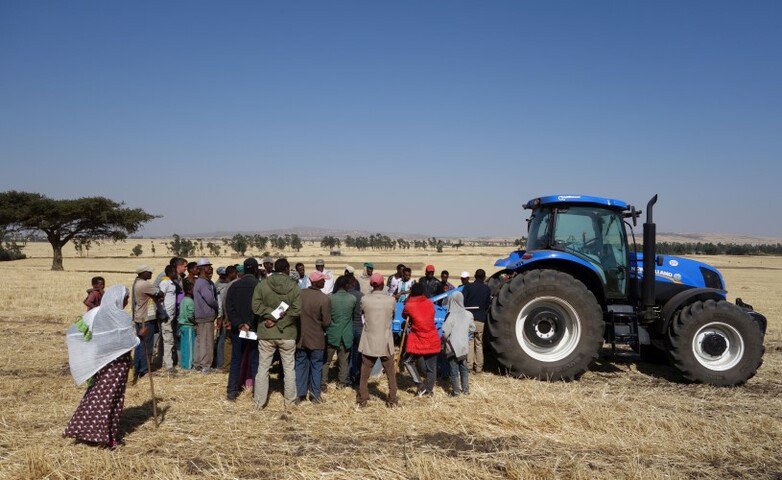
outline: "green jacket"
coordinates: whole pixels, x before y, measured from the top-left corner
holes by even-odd
[[[183,298],[180,304],[180,309],[178,319],[178,325],[183,326],[194,327],[195,311],[195,306],[194,302],[192,298],[187,296]]]
[[[347,349],[351,348],[353,340],[353,315],[356,302],[356,297],[343,289],[341,289],[330,296],[331,306],[331,323],[326,332],[326,339],[329,346],[339,347],[341,341]]]
[[[287,275],[275,273],[258,284],[255,288],[252,299],[252,309],[259,317],[257,332],[259,339],[268,340],[296,340],[298,332],[298,323],[301,310],[301,303],[300,292],[297,282]],[[277,321],[273,327],[267,328],[263,323],[268,319],[275,320],[271,314],[282,302],[288,303],[289,307],[284,317]]]

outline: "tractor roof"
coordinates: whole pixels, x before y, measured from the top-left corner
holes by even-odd
[[[542,206],[561,206],[565,205],[576,206],[596,206],[620,211],[629,209],[628,204],[620,200],[606,198],[593,196],[581,195],[551,195],[537,198],[531,200],[524,205],[524,209],[533,209]]]

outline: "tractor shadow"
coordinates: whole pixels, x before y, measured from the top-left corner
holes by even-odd
[[[642,360],[639,354],[627,348],[617,348],[615,352],[609,347],[601,349],[599,358],[590,368],[590,370],[606,374],[611,374],[628,370],[634,364],[638,372],[653,378],[680,384],[685,384],[690,383],[680,375],[676,369],[663,359],[657,359],[653,361]]]

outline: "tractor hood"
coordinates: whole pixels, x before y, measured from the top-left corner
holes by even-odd
[[[715,268],[705,263],[682,257],[666,255],[659,255],[658,260],[655,264],[655,282],[671,283],[696,288],[712,288],[725,292],[725,284],[721,273]],[[636,266],[631,273],[636,275],[639,280],[643,278],[643,253],[630,253],[630,265]]]

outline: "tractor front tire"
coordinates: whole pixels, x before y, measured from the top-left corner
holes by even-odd
[[[686,306],[675,314],[669,330],[670,352],[671,362],[687,380],[719,386],[732,386],[741,385],[754,376],[761,364],[764,351],[762,332],[748,314],[735,305],[723,300],[698,301]]]
[[[501,287],[492,305],[489,329],[489,344],[499,364],[515,376],[536,378],[544,380],[571,380],[579,378],[597,357],[603,344],[604,323],[602,310],[595,297],[584,284],[572,276],[555,270],[532,270],[518,275]]]

